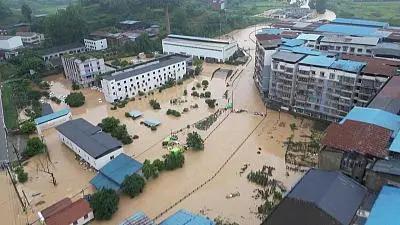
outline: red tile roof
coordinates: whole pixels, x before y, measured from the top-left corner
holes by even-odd
[[[353,152],[351,151],[357,152],[364,155],[369,155],[381,158],[387,157],[388,153],[387,147],[391,136],[392,132],[388,129],[378,126],[366,123],[355,121],[350,120],[346,120],[343,124],[332,123],[327,129],[326,134],[322,140],[322,145],[339,150]]]
[[[48,216],[45,220],[46,225],[69,225],[93,211],[92,210],[88,202],[84,199],[80,199],[68,205],[54,213],[49,217]]]
[[[368,64],[363,68],[362,72],[366,74],[390,77],[395,76],[397,73],[397,68],[400,67],[400,61],[396,61],[387,59],[374,58],[366,56],[359,56],[355,55],[343,54],[342,57],[344,59],[354,60],[355,61],[365,62]]]
[[[257,34],[255,35],[258,41],[263,41],[272,40],[281,39],[280,35],[270,34]]]
[[[70,198],[65,198],[61,200],[41,211],[42,216],[45,218],[45,219],[51,216],[68,206],[72,204],[72,202]]]

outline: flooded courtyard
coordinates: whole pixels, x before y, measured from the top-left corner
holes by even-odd
[[[142,163],[145,159],[155,160],[168,152],[161,145],[162,140],[172,132],[177,133],[180,142],[185,143],[187,132],[198,131],[205,140],[205,151],[185,151],[185,165],[180,169],[162,172],[159,177],[148,181],[142,194],[132,199],[121,195],[119,208],[110,221],[94,221],[90,224],[117,224],[137,211],[142,211],[158,222],[182,208],[214,218],[219,216],[241,224],[251,225],[260,224],[256,211],[262,200],[253,198],[257,185],[249,182],[246,177],[251,170],[258,170],[267,165],[275,168],[274,178],[281,181],[288,190],[300,177],[301,173],[286,171],[284,142],[293,134],[296,141],[309,134],[312,121],[294,117],[286,113],[266,109],[253,82],[254,59],[246,65],[238,66],[204,63],[201,75],[184,83],[165,90],[161,93],[156,92],[145,97],[137,97],[123,108],[111,111],[111,105],[106,103],[101,92],[89,88],[80,90],[87,98],[84,106],[72,109],[73,118],[83,118],[94,124],[98,124],[105,117],[114,116],[127,126],[128,134],[140,136],[132,144],[124,145],[124,152]],[[75,159],[74,153],[58,140],[57,133],[54,128],[44,132],[43,137],[49,149],[49,157],[43,155],[30,159],[25,166],[25,171],[29,173],[29,181],[18,188],[24,191],[30,204],[27,215],[22,214],[8,178],[3,173],[0,180],[2,205],[10,205],[9,211],[1,211],[3,218],[11,219],[8,224],[25,224],[27,219],[32,223],[37,219],[37,212],[65,197],[77,198],[94,191],[89,182],[95,175],[95,171],[88,169]],[[57,98],[67,95],[71,90],[71,83],[60,75],[46,78],[51,84],[51,90]],[[253,27],[230,33],[243,49],[254,49],[254,44],[251,39],[254,35]],[[221,113],[215,122],[206,130],[197,130],[193,124],[217,111],[220,108]],[[218,106],[214,109],[210,109],[202,98],[191,96],[193,86],[199,94],[210,90],[212,98],[217,100]],[[162,122],[155,132],[139,123],[145,119],[155,119]],[[125,113],[134,110],[143,111],[143,116],[135,120],[125,117]],[[185,108],[190,109],[178,118],[166,115],[168,108],[182,112]],[[232,71],[232,77],[227,78],[219,73],[213,77],[213,72],[219,68]],[[156,99],[161,105],[161,110],[153,110],[149,103],[149,99]],[[195,87],[204,80],[210,81],[207,90]],[[53,172],[58,184],[53,185],[50,175],[42,170]],[[229,102],[233,101],[234,111],[223,109]],[[51,103],[55,111],[66,106]],[[293,132],[289,125],[294,123],[299,128]],[[183,103],[171,104],[171,99],[179,99]],[[227,198],[232,192],[241,194],[233,198]],[[241,168],[248,164],[246,171],[241,174]],[[9,215],[19,215],[16,220]],[[254,50],[250,50],[250,55],[254,56]],[[188,93],[187,97],[183,95],[185,89]],[[197,104],[198,108],[190,107]]]

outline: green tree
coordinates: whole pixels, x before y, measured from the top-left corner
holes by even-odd
[[[158,172],[156,167],[148,160],[146,159],[143,164],[142,170],[143,174],[146,179],[154,178],[158,176]]]
[[[36,126],[34,122],[30,120],[23,122],[20,127],[20,131],[24,134],[31,134],[35,132],[36,130]]]
[[[165,17],[165,21],[166,33],[169,34],[171,33],[170,14],[170,8],[177,7],[180,5],[181,1],[182,0],[143,0],[146,2],[143,4],[150,2],[153,7],[157,8],[161,7],[164,9]]]
[[[83,92],[73,92],[75,93],[71,93],[66,97],[65,102],[67,104],[71,107],[78,107],[82,106],[85,102],[85,96],[81,93]]]
[[[120,120],[114,117],[109,117],[102,119],[102,121],[99,125],[102,129],[105,132],[110,133],[120,124]]]
[[[183,153],[180,151],[176,151],[178,152],[170,152],[170,153],[163,156],[164,158],[164,165],[166,170],[172,170],[183,167],[183,166],[185,159]]]
[[[31,22],[32,18],[32,10],[29,5],[28,6],[25,2],[23,5],[22,3],[21,9],[21,13],[24,17],[26,21]]]
[[[204,142],[201,136],[196,132],[191,132],[193,133],[188,133],[186,140],[186,141],[188,147],[193,149],[194,150],[203,150],[204,148]]]
[[[30,138],[27,142],[27,145],[24,152],[24,155],[28,157],[31,157],[36,155],[45,152],[46,148],[46,145],[37,137],[32,137],[34,138]]]
[[[142,192],[145,185],[145,182],[144,178],[139,175],[135,174],[132,174],[132,175],[125,177],[125,178],[122,184],[122,191],[130,197],[133,198],[137,196]]]
[[[206,99],[205,102],[209,107],[210,108],[215,108],[216,99]]]
[[[157,159],[153,161],[152,165],[156,168],[158,172],[160,172],[164,170],[165,166],[163,161],[159,159]]]
[[[316,0],[315,7],[315,8],[317,12],[317,13],[322,14],[324,14],[327,8],[327,0]]]
[[[209,83],[207,80],[203,80],[201,84],[206,87],[207,85],[208,87]]]
[[[309,5],[310,9],[316,9],[316,0],[309,0],[308,7]]]
[[[25,183],[28,179],[28,173],[25,172],[23,168],[24,167],[17,167],[15,170],[16,175],[17,173],[17,178],[20,183]]]
[[[126,127],[126,125],[118,125],[111,133],[111,135],[119,140],[124,144],[129,144],[133,142],[132,138],[128,133]]]
[[[0,18],[6,18],[4,17],[9,16],[13,13],[12,12],[10,9],[3,0],[0,0]]]
[[[98,220],[107,220],[111,219],[112,215],[118,210],[119,197],[115,191],[110,189],[103,189],[98,191],[93,194],[90,201],[90,205],[93,210],[95,219]]]

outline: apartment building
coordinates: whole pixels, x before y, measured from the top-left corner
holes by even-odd
[[[372,51],[378,44],[380,39],[376,37],[357,37],[338,35],[324,35],[316,46],[318,50],[332,52],[352,54],[361,55],[365,55],[372,56]]]
[[[107,69],[104,63],[104,59],[99,59],[92,57],[87,58],[82,55],[81,57],[71,55],[61,56],[64,73],[66,78],[86,87],[95,85],[96,76],[107,72]]]
[[[105,38],[100,38],[86,39],[85,37],[84,41],[85,47],[87,51],[95,51],[104,50],[108,48],[107,39]]]
[[[146,92],[157,89],[166,83],[167,81],[172,80],[176,81],[182,79],[186,73],[186,69],[188,57],[180,55],[169,55],[135,66],[135,67],[115,72],[110,75],[105,77],[101,82],[103,93],[107,102],[113,103],[113,102],[136,96],[140,92]]]
[[[22,41],[24,45],[37,45],[44,41],[44,35],[39,33],[31,32],[17,32],[16,35],[21,37]]]

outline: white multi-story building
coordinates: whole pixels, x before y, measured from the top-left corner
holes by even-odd
[[[67,55],[61,57],[65,75],[67,79],[71,80],[81,85],[86,86],[93,86],[95,81],[96,76],[101,74],[107,72],[107,69],[104,63],[104,59],[99,59],[92,57],[78,59],[80,58],[71,55]]]
[[[16,35],[21,37],[23,44],[30,45],[35,45],[40,44],[43,40],[44,42],[44,35],[39,33],[31,32],[17,32]]]
[[[71,120],[60,125],[55,128],[58,132],[59,139],[67,146],[84,160],[91,166],[97,170],[98,170],[120,154],[123,153],[122,143],[116,139],[111,136],[110,134],[104,133],[100,127],[92,125],[86,120],[80,118],[80,119]]]
[[[105,38],[101,39],[84,39],[85,48],[89,51],[94,51],[103,50],[108,48],[107,39]]]
[[[0,50],[11,51],[15,50],[19,48],[23,47],[23,43],[21,37],[19,36],[0,36]]]
[[[234,54],[238,50],[238,46],[236,42],[230,42],[230,41],[214,39],[198,37],[177,35],[171,35],[166,38],[162,40],[163,52],[166,54],[182,54],[203,59],[207,61],[224,62],[228,61]]]
[[[338,35],[324,35],[319,42],[319,50],[332,52],[343,53],[353,54],[360,55],[367,55],[372,56],[372,49],[376,47],[379,42],[379,38],[375,37],[357,37]]]
[[[179,55],[169,55],[135,66],[135,67],[116,72],[106,77],[101,81],[103,94],[104,94],[106,101],[111,103],[120,100],[136,96],[140,92],[147,92],[158,88],[164,85],[167,81],[172,80],[176,81],[182,79],[186,73],[187,57]]]

